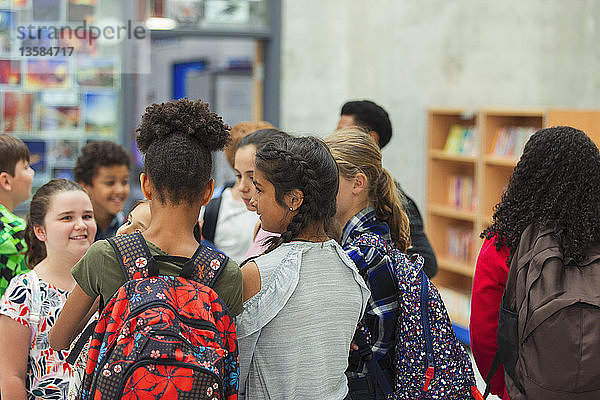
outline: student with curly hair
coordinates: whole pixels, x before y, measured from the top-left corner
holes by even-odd
[[[96,222],[98,226],[95,240],[103,239],[114,236],[117,230],[123,223],[125,219],[121,212],[130,192],[129,180],[130,164],[130,156],[122,146],[110,141],[100,141],[87,143],[82,149],[74,169],[74,180],[83,186],[88,192],[93,204]]]
[[[528,226],[552,229],[565,257],[571,257],[577,261],[583,259],[589,246],[600,242],[600,154],[597,147],[582,131],[569,127],[554,127],[537,131],[527,143],[499,203],[494,208],[493,223],[481,233],[481,237],[485,239],[479,254],[475,271],[471,304],[470,334],[472,351],[480,373],[486,377],[497,349],[496,336],[498,324],[499,310],[508,275],[511,257],[517,249],[522,234]],[[491,392],[508,400],[505,388],[503,368],[500,368],[491,381]]]
[[[357,266],[371,293],[365,314],[359,325],[350,353],[348,375],[350,394],[353,399],[369,399],[382,398],[383,394],[378,387],[375,372],[367,369],[365,360],[360,355],[358,343],[377,361],[392,386],[394,381],[394,353],[396,326],[399,314],[398,292],[391,251],[394,247],[405,253],[410,244],[409,221],[403,209],[393,178],[382,166],[382,154],[375,142],[366,132],[350,128],[337,131],[325,141],[338,165],[340,177],[336,219],[342,229],[340,244]]]
[[[142,233],[152,257],[174,255],[189,258],[196,252],[198,245],[193,232],[202,206],[208,202],[215,186],[210,176],[212,168],[212,152],[222,149],[230,139],[228,128],[217,114],[211,112],[205,102],[182,99],[171,102],[151,105],[147,109],[138,128],[137,146],[145,156],[144,172],[140,176],[141,186],[145,196],[150,202],[151,219],[149,225]],[[50,335],[50,343],[54,349],[66,349],[86,322],[84,318],[98,296],[106,303],[126,280],[114,250],[108,240],[101,240],[94,243],[83,258],[71,271],[77,283]],[[214,289],[227,306],[233,317],[242,311],[242,271],[233,261],[229,261],[216,281]],[[157,262],[161,275],[179,276],[184,260],[162,258]]]
[[[250,202],[256,209],[264,229],[282,235],[270,238],[270,246],[266,253],[245,264],[242,268],[244,275],[244,310],[236,320],[240,351],[240,394],[249,399],[307,399],[340,400],[346,398],[348,390],[345,374],[350,343],[357,324],[364,310],[369,293],[354,264],[339,245],[327,233],[335,215],[338,183],[338,171],[335,161],[322,141],[311,136],[276,140],[257,150],[253,179],[257,192]]]

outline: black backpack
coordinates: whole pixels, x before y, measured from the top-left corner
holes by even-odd
[[[215,232],[222,199],[222,193],[226,188],[230,188],[234,186],[235,182],[227,182],[226,184],[216,189],[210,202],[205,206],[202,229],[202,237],[212,243],[214,243]]]

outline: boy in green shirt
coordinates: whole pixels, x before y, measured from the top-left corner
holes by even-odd
[[[0,296],[4,293],[10,281],[14,276],[28,271],[25,261],[26,244],[24,239],[25,221],[13,214],[14,207],[31,197],[31,190],[34,172],[30,165],[29,152],[27,146],[19,139],[6,134],[0,134]]]

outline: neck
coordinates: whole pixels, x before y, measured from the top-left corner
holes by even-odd
[[[64,290],[72,290],[75,284],[75,281],[71,273],[71,269],[76,263],[78,259],[65,254],[54,254],[50,253],[45,259],[35,266],[35,270],[40,278],[49,283]]]
[[[351,218],[368,206],[371,205],[370,200],[366,198],[364,199],[357,199],[353,203],[351,207],[342,215],[337,216],[336,219],[339,225],[340,230],[342,230]]]
[[[180,255],[188,257],[195,251],[198,245],[194,237],[193,232],[194,227],[198,220],[200,209],[200,205],[189,205],[185,204],[174,206],[161,204],[157,201],[151,201],[151,213],[152,217],[149,227],[143,234],[145,238],[159,247],[163,250],[172,255]],[[191,252],[191,254],[182,254]]]
[[[14,209],[16,205],[12,198],[8,195],[10,194],[4,191],[5,190],[0,189],[0,204],[4,205],[9,211],[13,212]]]
[[[326,241],[330,239],[326,233],[324,227],[323,221],[315,221],[317,222],[312,222],[305,228],[301,232],[295,239],[304,240],[312,242],[322,242]]]
[[[104,212],[95,212],[94,215],[96,222],[100,231],[105,231],[109,227],[111,222],[114,217],[114,215]]]

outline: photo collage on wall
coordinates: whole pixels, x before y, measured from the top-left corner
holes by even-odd
[[[119,57],[103,55],[102,47],[83,30],[74,36],[73,30],[84,23],[91,24],[98,18],[99,0],[0,0],[0,132],[17,136],[25,142],[30,150],[32,166],[36,172],[34,186],[38,186],[54,177],[73,179],[72,170],[81,147],[89,140],[119,140],[118,133],[119,126],[118,113],[121,69]],[[30,24],[36,28],[29,29]]]

